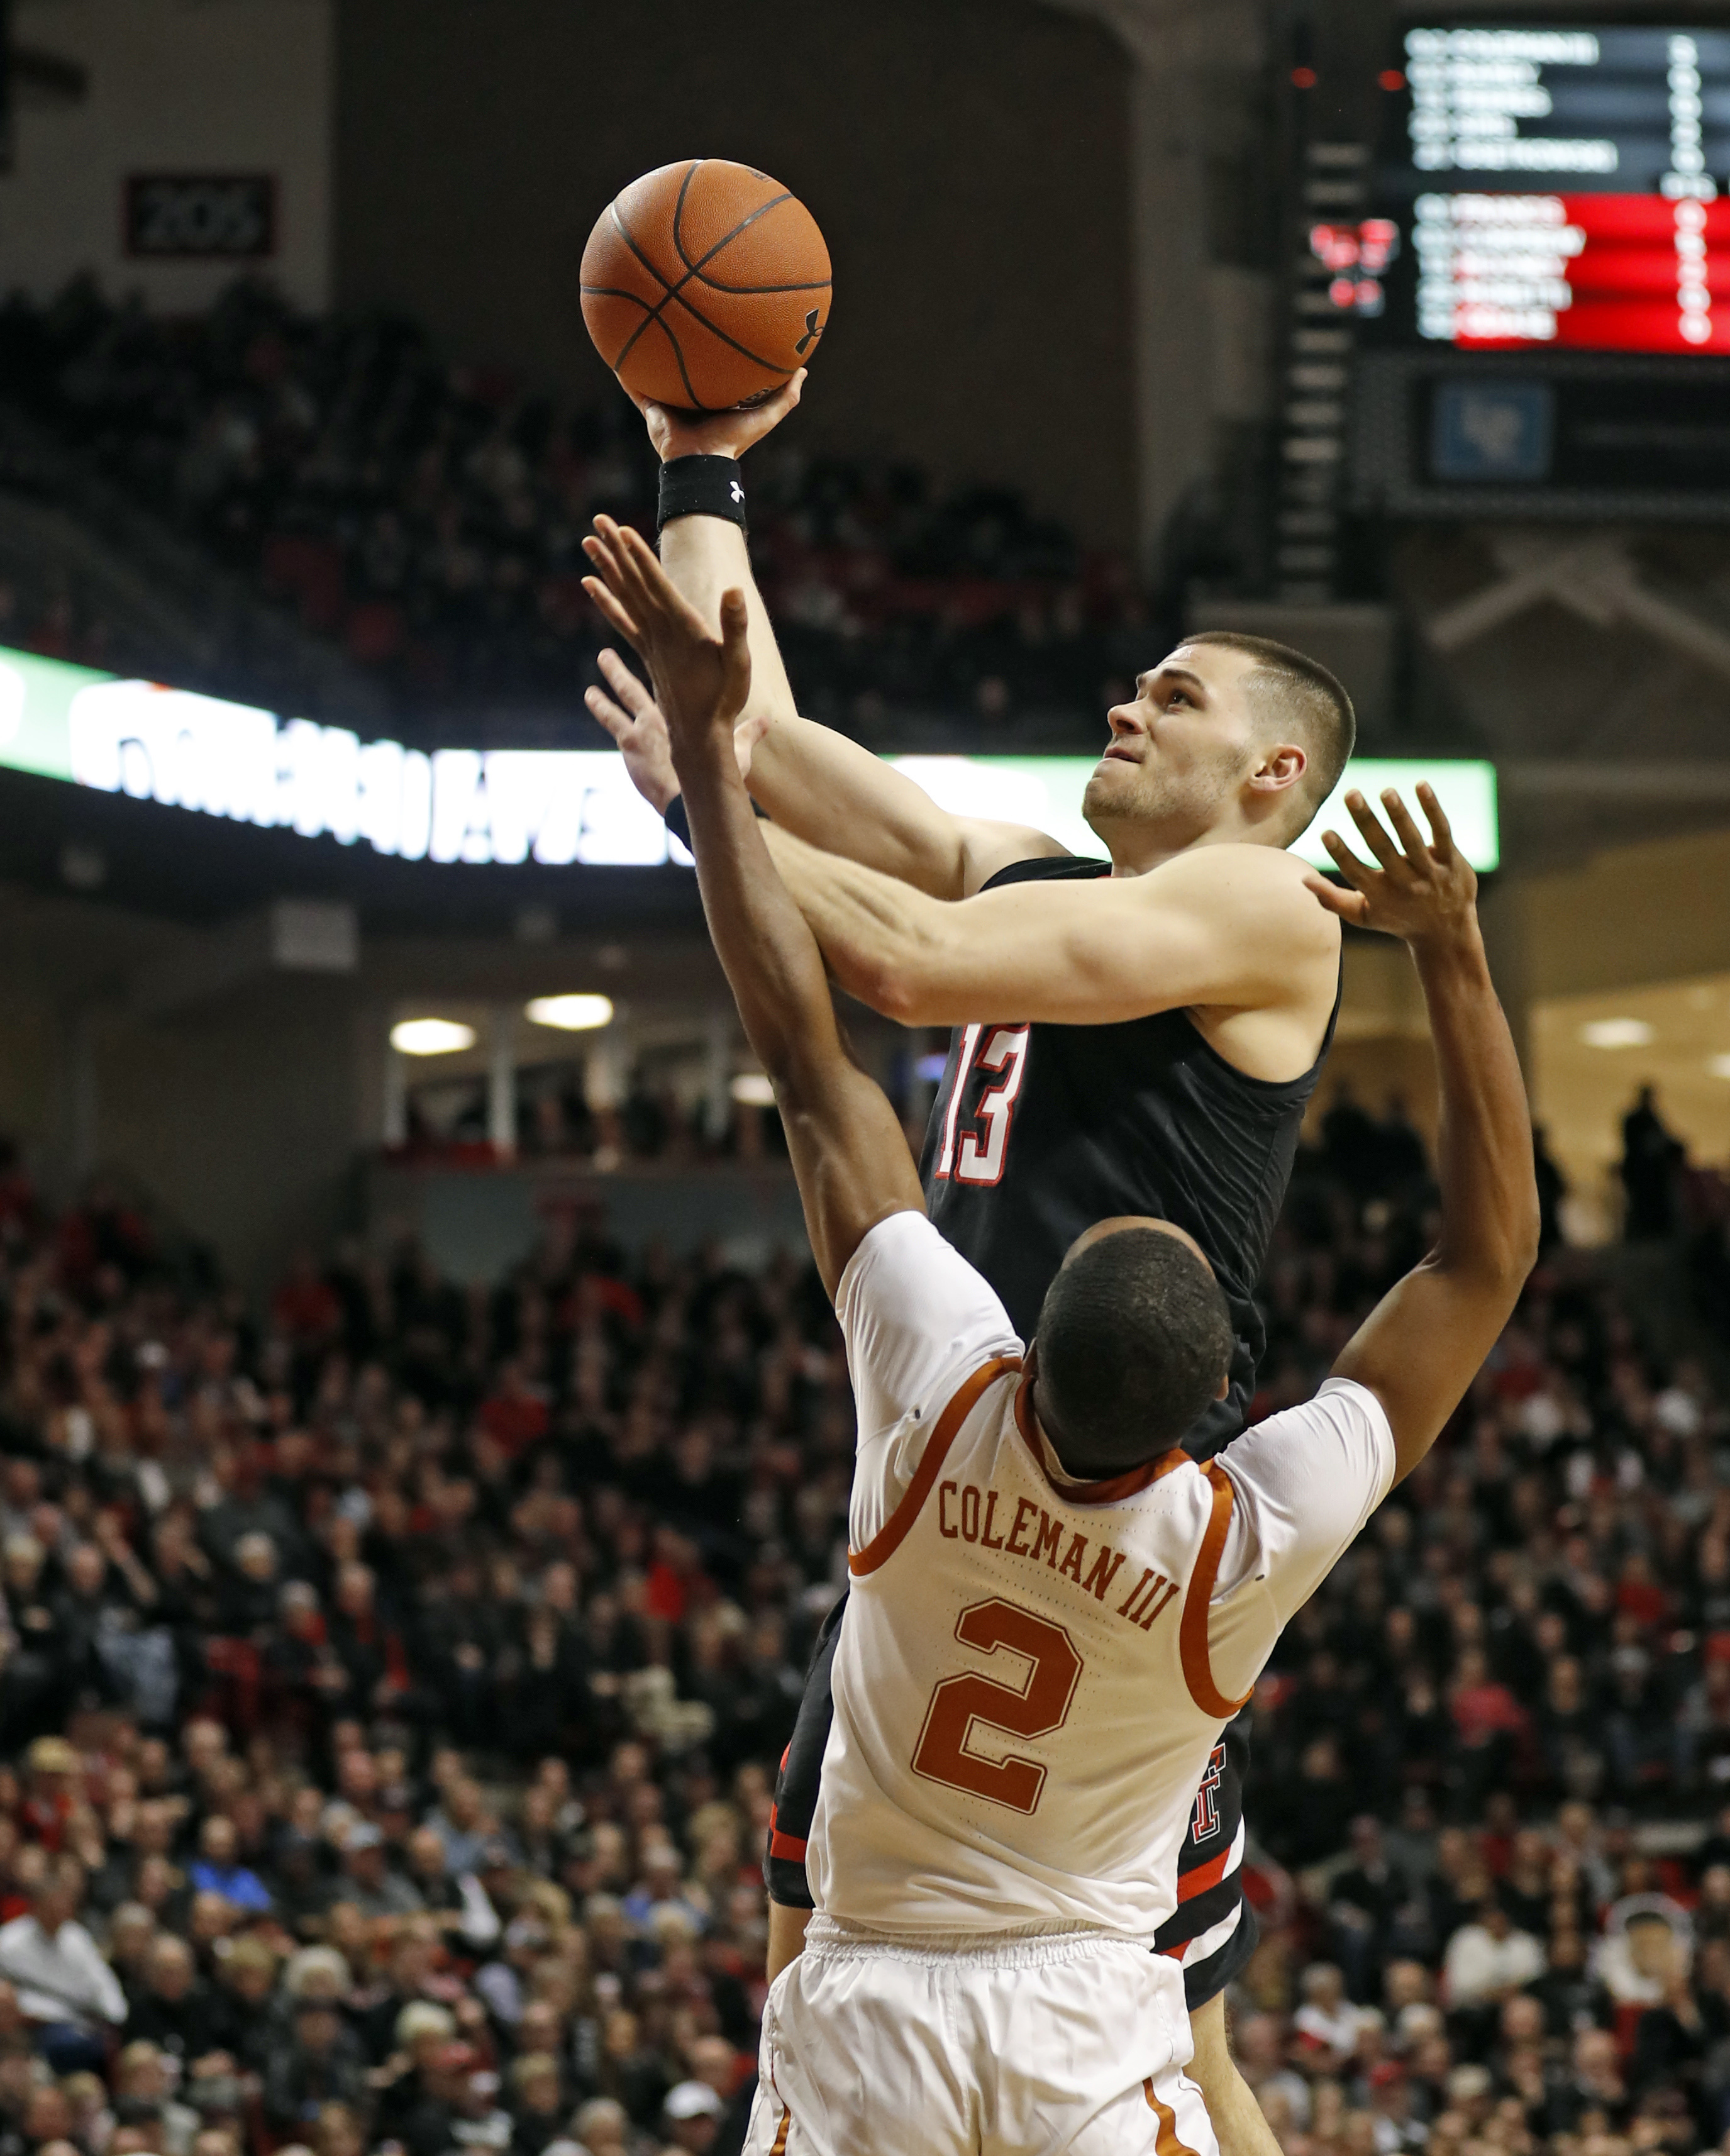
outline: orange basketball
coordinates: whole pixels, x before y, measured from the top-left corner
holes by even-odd
[[[597,221],[586,245],[579,272],[583,320],[603,359],[640,397],[684,408],[720,410],[771,393],[811,358],[828,323],[831,264],[819,228],[806,208],[779,183],[758,171],[726,160],[685,160],[649,172],[625,188]]]

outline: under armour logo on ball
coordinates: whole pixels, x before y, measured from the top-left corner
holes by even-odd
[[[735,503],[742,503],[744,497],[742,485],[736,480],[731,483],[730,491],[732,498]]]
[[[796,342],[795,351],[802,354],[809,345],[815,341],[821,333],[818,326],[820,309],[814,308],[807,314],[805,332]]]

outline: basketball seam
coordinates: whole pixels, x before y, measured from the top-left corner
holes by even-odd
[[[672,294],[672,287],[637,243],[621,218],[616,200],[609,208],[609,213],[619,234],[635,257],[663,288],[663,295],[645,315],[644,320],[633,332],[612,363],[613,370],[617,373],[622,367],[625,358],[651,322],[660,319],[660,311]]]
[[[789,380],[797,368],[784,368],[751,350],[708,319],[688,300],[682,288],[677,293],[669,293],[668,297],[691,314],[696,321],[713,336],[770,373],[778,375],[783,381]]]
[[[694,164],[675,204],[672,235],[675,249],[688,273],[675,286],[668,286],[670,296],[680,290],[694,277],[703,282],[711,281],[703,276],[704,266],[762,217],[783,203],[794,199],[790,190],[783,189],[781,193],[761,205],[725,234],[693,263],[685,252],[680,230],[685,188],[697,167]],[[744,293],[752,288],[737,288]]]
[[[832,289],[832,279],[783,285],[737,287],[726,285],[711,276],[697,272],[695,280],[705,288],[725,294],[746,296],[806,291],[827,290]],[[683,280],[678,290],[681,293],[689,280]]]
[[[671,228],[671,233],[676,253],[687,270],[693,270],[696,265],[690,263],[684,250],[680,233],[683,210],[690,187],[702,161],[698,160],[692,162],[681,182],[675,201]]]
[[[704,275],[702,267],[768,211],[794,198],[788,189],[756,208],[693,263],[685,251],[680,226],[685,195],[702,159],[692,162],[681,182],[672,224],[673,244],[687,273],[675,285],[670,282],[636,242],[619,213],[616,198],[608,208],[616,228],[631,252],[662,287],[662,296],[651,305],[639,295],[603,287],[581,288],[630,299],[645,308],[644,320],[634,329],[611,364],[616,373],[652,322],[666,333],[694,409],[709,410],[696,396],[677,338],[663,318],[664,308],[675,300],[713,336],[770,374],[788,381],[797,368],[783,368],[751,350],[708,319],[684,295],[692,280],[721,293],[749,297],[759,291],[767,293],[832,289],[832,281],[759,288],[729,287]]]
[[[665,320],[657,314],[650,318],[667,336],[687,394],[694,408],[704,409],[690,381],[679,341]]]

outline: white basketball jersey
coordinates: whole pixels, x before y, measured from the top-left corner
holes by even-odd
[[[818,1909],[841,1921],[906,1937],[1070,1924],[1147,1942],[1175,1906],[1177,1851],[1219,1728],[1243,1702],[1290,1609],[1307,1596],[1388,1486],[1393,1449],[1379,1407],[1362,1388],[1339,1385],[1256,1430],[1247,1486],[1232,1455],[1204,1470],[1178,1450],[1112,1481],[1079,1486],[1055,1478],[1022,1380],[1019,1346],[991,1290],[917,1214],[880,1223],[850,1267],[839,1300],[862,1419],[852,1508],[851,1593],[834,1666],[834,1714],[806,1861]],[[1288,1455],[1276,1488],[1253,1470]]]

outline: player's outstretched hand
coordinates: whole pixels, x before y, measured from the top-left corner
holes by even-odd
[[[625,388],[625,392],[644,418],[651,444],[663,463],[684,455],[700,454],[739,456],[773,430],[799,403],[807,372],[802,367],[778,390],[761,402],[713,413],[690,413],[648,400]]]
[[[680,791],[665,719],[649,690],[613,650],[607,649],[599,653],[598,665],[611,693],[593,685],[585,691],[585,702],[591,715],[605,728],[623,755],[628,775],[639,793],[661,815]]]
[[[613,650],[602,650],[598,662],[612,694],[593,685],[584,694],[588,711],[608,732],[623,754],[628,775],[638,791],[661,815],[680,791],[665,721],[650,692]],[[772,722],[770,715],[747,715],[734,726],[734,747],[741,778],[748,778],[753,748]]]
[[[1416,792],[1432,833],[1427,844],[1397,790],[1383,791],[1381,803],[1399,844],[1360,791],[1346,794],[1347,805],[1378,867],[1359,859],[1334,829],[1324,831],[1323,842],[1345,880],[1344,890],[1314,873],[1305,880],[1323,905],[1353,926],[1382,931],[1415,945],[1445,942],[1469,931],[1475,917],[1476,875],[1454,844],[1449,823],[1431,787],[1420,782]]]
[[[583,547],[597,573],[583,578],[584,588],[613,629],[628,641],[648,665],[676,773],[686,755],[712,745],[722,728],[732,748],[732,730],[748,696],[751,674],[746,605],[742,591],[727,591],[720,601],[721,634],[717,639],[673,585],[639,533],[601,516]]]

